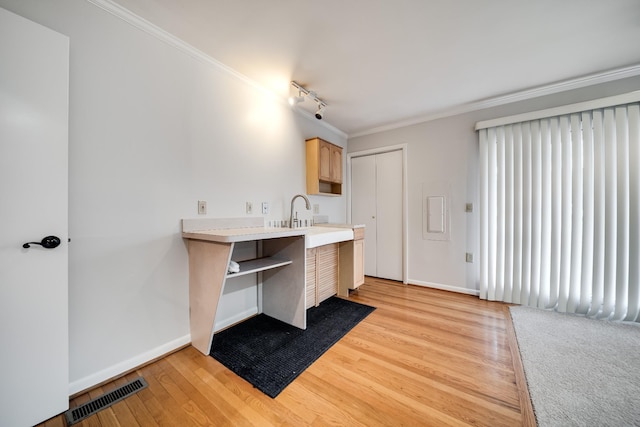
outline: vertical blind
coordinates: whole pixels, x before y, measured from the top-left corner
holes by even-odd
[[[480,298],[508,302],[614,320],[640,321],[640,103],[629,104],[479,129],[481,182],[480,195],[481,230],[480,277]]]

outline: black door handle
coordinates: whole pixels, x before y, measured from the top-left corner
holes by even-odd
[[[59,238],[55,236],[47,236],[42,239],[41,242],[31,242],[25,243],[23,244],[23,248],[30,248],[30,245],[33,244],[40,245],[45,248],[50,249],[56,248],[56,247],[60,245],[61,242]]]

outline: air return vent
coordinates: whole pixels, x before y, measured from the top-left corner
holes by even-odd
[[[145,380],[141,376],[139,378],[120,387],[112,391],[90,401],[76,408],[69,409],[65,414],[69,426],[74,424],[114,404],[147,387],[148,386]]]

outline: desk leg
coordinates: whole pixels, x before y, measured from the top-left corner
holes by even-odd
[[[204,354],[208,356],[212,345],[217,307],[223,290],[228,265],[233,248],[233,243],[223,243],[195,240],[190,239],[188,244],[189,256],[189,291],[190,313],[190,327],[192,346]]]
[[[264,271],[263,276],[262,305],[264,314],[302,329],[306,329],[306,308],[305,304],[306,292],[305,268],[306,256],[304,236],[263,240],[263,255],[278,257],[292,260],[291,264],[280,268]]]

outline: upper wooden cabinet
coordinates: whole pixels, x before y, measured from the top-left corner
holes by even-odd
[[[317,137],[306,140],[306,165],[307,187],[307,194],[316,195],[342,195],[342,148]]]

